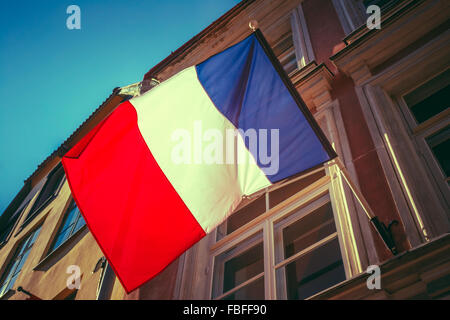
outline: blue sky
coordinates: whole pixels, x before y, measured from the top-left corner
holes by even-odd
[[[236,4],[239,0],[175,0],[167,1],[145,0],[114,0],[33,1],[4,2],[0,14],[0,211],[1,214],[22,186],[24,181],[48,155],[54,151],[111,93],[113,88],[126,85],[140,81],[148,70]],[[74,4],[81,8],[81,30],[67,30],[66,21],[69,16],[66,12],[67,7]]]

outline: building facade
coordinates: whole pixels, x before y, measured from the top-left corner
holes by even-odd
[[[31,295],[44,299],[412,299],[448,299],[450,295],[450,160],[449,149],[450,35],[449,31],[450,3],[445,0],[255,0],[241,2],[145,74],[142,83],[115,89],[109,98],[52,154],[34,172],[0,218],[0,295],[2,299],[25,299]],[[145,92],[185,68],[198,63],[248,36],[250,20],[256,21],[291,80],[333,146],[356,185],[380,220],[390,227],[399,254],[394,256],[386,247],[367,218],[366,213],[334,162],[305,175],[286,180],[246,200],[225,222],[178,258],[154,279],[127,295],[107,263],[72,199],[60,162],[62,155],[123,101]],[[376,4],[381,11],[381,28],[367,28],[367,9]],[[381,287],[372,289],[367,287],[367,267],[377,265],[381,273]]]

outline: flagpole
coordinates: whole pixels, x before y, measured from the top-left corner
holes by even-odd
[[[349,173],[347,169],[344,165],[339,157],[334,159],[335,163],[338,167],[342,173],[342,176],[360,204],[367,216],[369,220],[373,225],[383,240],[387,248],[395,255],[398,253],[396,245],[392,235],[391,228],[392,225],[398,224],[398,221],[394,220],[387,226],[382,222],[380,222],[378,218],[374,213],[371,208],[369,204],[362,193],[356,185],[352,180]]]

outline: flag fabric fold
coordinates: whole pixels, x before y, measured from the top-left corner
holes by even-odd
[[[286,79],[263,37],[257,31],[242,41],[201,63],[183,70],[144,94],[121,104],[63,157],[62,161],[73,196],[89,228],[125,289],[130,292],[158,274],[177,257],[225,220],[239,204],[243,198],[286,178],[320,165],[334,157],[334,153],[303,103],[299,104],[298,97],[286,83]]]

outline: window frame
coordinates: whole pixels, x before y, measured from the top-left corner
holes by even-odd
[[[31,198],[23,207],[20,212],[15,219],[14,223],[11,223],[11,230],[7,233],[7,235],[5,231],[6,236],[5,236],[4,240],[0,240],[0,248],[8,242],[14,232],[14,231],[19,224],[20,221],[23,215],[29,206],[31,202]]]
[[[27,226],[35,217],[55,199],[58,195],[60,191],[66,180],[65,173],[61,163],[59,163],[47,176],[47,180],[42,187],[32,205],[30,210],[19,228],[19,232]],[[46,189],[50,187],[49,184],[53,175],[61,173],[62,170],[62,176],[60,181],[58,182],[54,192],[52,193],[38,206],[37,205],[43,193]]]
[[[81,218],[85,219],[84,218],[81,213],[81,212],[77,206],[72,196],[67,203],[67,205],[63,212],[61,221],[56,229],[57,230],[53,237],[49,247],[46,252],[47,252],[46,256],[50,256],[60,248],[71,239],[78,234],[84,229],[86,228],[86,221],[77,231],[75,228]],[[78,210],[77,216],[75,221],[71,227],[71,231],[68,237],[61,242],[58,246],[55,246],[57,239],[58,241],[58,236],[62,233],[62,229],[64,226],[69,213],[74,209]],[[72,203],[75,207],[71,209]]]
[[[281,54],[277,55],[277,58],[288,75],[291,76],[306,66],[315,59],[314,53],[306,21],[302,7],[302,3],[300,3],[286,15],[282,18],[278,20],[277,27],[282,23],[288,23],[292,40],[292,47],[289,51],[285,51]],[[292,71],[288,72],[285,70],[284,59],[294,53],[295,61],[295,66]],[[278,37],[275,43],[271,44],[271,47],[274,48],[284,41],[286,33]]]
[[[218,267],[219,274],[219,278],[214,278],[215,269],[213,270],[212,285],[212,289],[210,298],[215,300],[219,300],[233,294],[237,291],[250,284],[260,279],[265,274],[264,270],[223,293],[223,289],[224,271],[225,263],[258,245],[263,244],[264,238],[261,230],[251,235],[250,235],[241,242],[236,245],[231,247],[224,251],[222,251],[214,256],[214,262],[216,261],[216,257],[220,256],[221,254],[225,254],[228,250],[232,250],[236,248],[240,248],[230,255],[225,262]],[[218,289],[213,283],[219,283]],[[264,248],[263,250],[263,261],[264,259]],[[220,293],[216,294],[217,289]],[[214,268],[217,267],[215,263]]]
[[[24,267],[28,259],[30,253],[40,234],[41,229],[43,224],[42,223],[24,236],[21,239],[15,247],[10,251],[14,253],[8,258],[5,268],[2,268],[2,272],[0,278],[0,290],[2,290],[3,286],[9,277],[7,287],[9,287],[11,282],[11,278],[16,277],[13,282],[11,287],[3,292],[0,291],[0,295],[0,299],[7,295],[12,289]],[[35,236],[34,240],[30,247],[29,240]],[[17,268],[20,264],[21,266],[20,270],[16,272]],[[19,261],[17,265],[13,265],[17,262],[15,261]],[[16,269],[11,273],[13,267]],[[22,261],[26,255],[25,259],[22,263]]]
[[[426,169],[441,193],[448,206],[450,206],[450,190],[443,172],[440,165],[429,146],[426,140],[429,137],[448,126],[448,122],[450,117],[450,109],[445,110],[420,123],[417,122],[410,108],[405,100],[405,96],[412,92],[423,85],[437,77],[445,72],[449,72],[449,68],[441,72],[436,73],[400,94],[396,100],[400,110],[400,112],[404,119],[411,138],[421,159],[424,163]]]
[[[298,260],[303,256],[308,254],[321,247],[335,240],[339,240],[337,228],[337,223],[334,219],[334,212],[333,215],[333,222],[337,230],[312,244],[286,258],[281,258],[277,259],[278,254],[282,253],[284,248],[283,244],[282,235],[283,229],[312,214],[318,209],[325,205],[329,204],[332,208],[330,194],[327,193],[317,199],[313,200],[302,206],[297,210],[293,210],[285,216],[278,219],[273,223],[274,229],[275,262],[273,266],[276,278],[278,278],[277,271],[282,269],[289,264]],[[280,284],[277,279],[276,287],[279,291],[281,285],[284,290],[284,294],[282,297],[278,297],[278,292],[276,292],[277,296],[276,299],[287,299],[287,289],[284,282]],[[344,264],[344,257],[342,252],[340,252],[342,260],[342,264]],[[281,275],[285,273],[285,271],[281,271]],[[284,274],[283,279],[284,280],[286,276]],[[307,297],[310,298],[316,294]],[[324,225],[321,223],[320,227]]]
[[[207,290],[210,299],[220,299],[230,294],[232,290],[236,292],[235,288],[213,298],[214,265],[216,257],[221,254],[256,235],[258,232],[262,232],[263,237],[264,259],[264,293],[265,299],[277,299],[276,286],[276,270],[281,264],[275,264],[275,243],[274,224],[280,221],[284,218],[293,214],[298,210],[312,206],[319,207],[316,202],[327,200],[324,203],[330,202],[333,210],[333,216],[336,227],[336,232],[332,235],[338,239],[344,267],[346,280],[355,274],[354,269],[361,271],[360,261],[352,261],[342,235],[343,229],[340,225],[343,219],[339,215],[335,197],[333,194],[333,180],[339,179],[338,175],[332,179],[334,174],[335,164],[330,167],[324,168],[326,175],[322,177],[307,187],[263,213],[256,218],[229,234],[217,241],[217,227],[211,234],[212,240],[209,246],[209,265],[208,269],[210,270]],[[236,287],[240,288],[256,280],[257,275]],[[289,181],[282,186],[294,182]]]

